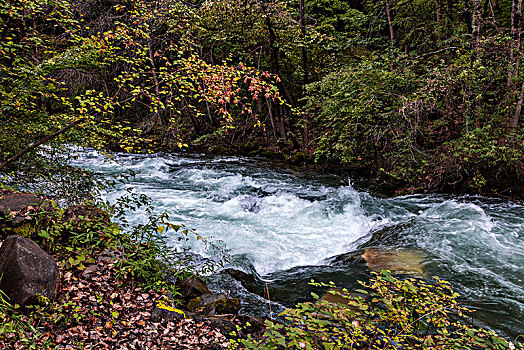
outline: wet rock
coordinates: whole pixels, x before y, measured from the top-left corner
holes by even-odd
[[[258,317],[247,315],[239,315],[238,318],[242,324],[241,332],[244,334],[260,335],[264,331],[266,327],[265,322],[267,318],[263,317]]]
[[[423,264],[426,258],[425,253],[419,250],[411,249],[384,249],[370,248],[365,250],[362,256],[366,262],[368,268],[374,271],[389,270],[399,274],[414,274],[424,276]]]
[[[221,273],[230,275],[232,277],[236,280],[240,282],[243,287],[247,290],[256,293],[262,291],[264,284],[262,280],[253,274],[247,273],[243,271],[235,269],[229,268],[221,271]]]
[[[178,291],[180,292],[182,301],[186,303],[191,300],[201,296],[205,294],[209,294],[211,293],[206,283],[200,279],[195,277],[190,278],[185,280],[177,280],[175,285]]]
[[[189,311],[193,311],[204,307],[217,301],[227,299],[226,295],[222,293],[218,294],[207,293],[195,298],[190,301],[189,302],[187,306]]]
[[[264,284],[262,283],[259,289],[261,294],[260,295],[246,289],[241,283],[241,282],[231,276],[226,269],[214,274],[210,276],[208,286],[215,293],[223,293],[232,298],[238,298],[241,302],[241,308],[238,313],[259,316],[264,316],[268,314],[270,306],[269,301],[263,298],[264,292]],[[284,307],[278,303],[272,302],[271,307],[274,314],[278,314],[284,310]],[[241,274],[250,275],[241,271]],[[231,271],[240,271],[238,270],[231,269]]]
[[[329,259],[330,265],[335,266],[360,267],[366,267],[374,271],[389,270],[398,274],[407,274],[424,276],[424,263],[426,259],[426,253],[420,250],[404,248],[369,248],[358,250],[354,252],[343,254]]]
[[[100,222],[106,225],[110,224],[110,218],[108,214],[101,209],[95,206],[87,205],[75,205],[66,209],[62,217],[63,222],[69,222],[73,221],[76,223],[83,220],[98,222]]]
[[[367,236],[366,242],[359,245],[358,247],[359,249],[370,248],[374,248],[387,246],[398,245],[401,240],[403,232],[409,229],[410,225],[409,223],[401,223],[383,227],[370,233],[371,237]]]
[[[181,310],[168,306],[164,304],[159,304],[152,312],[150,319],[151,323],[152,322],[173,321],[185,318],[185,313]]]
[[[58,267],[53,258],[39,247],[35,242],[30,239],[15,235],[11,235],[5,240],[0,249],[0,274],[3,275],[0,284],[0,289],[4,291],[9,297],[12,304],[26,305],[36,302],[42,297],[52,300],[55,296],[59,285],[59,272]]]
[[[365,262],[362,257],[363,250],[355,251],[335,256],[325,260],[332,266],[354,266],[364,268],[365,266]]]
[[[345,304],[347,305],[352,295],[338,288],[332,288],[326,292],[320,299],[320,300],[335,304]]]
[[[213,305],[215,309],[215,313],[218,314],[237,314],[241,307],[241,303],[239,299],[237,298],[228,298],[222,300],[216,301]]]
[[[225,294],[222,293],[218,294],[205,294],[192,300],[188,304],[188,309],[191,311],[197,311],[205,315],[212,316],[216,314],[236,314],[240,310],[241,304],[239,298],[227,298]]]
[[[194,321],[200,322],[204,322],[210,327],[217,330],[222,334],[230,339],[235,337],[230,333],[236,331],[236,327],[235,323],[230,320],[226,319],[222,317],[205,317],[196,315],[192,317]]]

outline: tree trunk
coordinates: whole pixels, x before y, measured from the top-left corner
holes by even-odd
[[[441,19],[441,9],[440,0],[436,0],[436,18],[437,26],[440,23]]]
[[[510,123],[512,130],[511,143],[514,140],[517,129],[521,114],[522,110],[522,106],[524,101],[524,82],[521,87],[519,100],[518,100],[515,112],[513,118],[511,118]]]
[[[308,75],[307,48],[305,44],[306,33],[305,18],[305,0],[300,0],[300,20],[301,34],[303,42],[302,51],[302,61],[304,74],[303,81],[303,85],[305,86],[308,82],[309,78]]]
[[[394,31],[392,23],[392,18],[390,10],[389,1],[387,0],[385,0],[386,13],[388,21],[389,27],[390,37],[391,43],[391,47],[394,48]]]
[[[515,111],[512,117],[508,119],[512,132],[511,141],[513,141],[516,133],[522,110],[522,106],[524,98],[524,82],[522,85],[519,92],[517,92],[517,84],[516,80],[519,74],[519,65],[521,45],[521,27],[522,5],[522,0],[512,0],[511,29],[512,46],[510,54],[510,71],[508,75],[508,94],[511,96],[518,94],[519,97]],[[510,97],[510,101],[514,100]]]
[[[266,98],[266,103],[268,108],[268,112],[270,117],[271,127],[272,127],[273,135],[276,142],[277,136],[276,131],[273,114],[270,101],[267,99]]]
[[[148,44],[148,50],[149,56],[151,63],[152,69],[152,73],[155,86],[155,94],[157,99],[157,103],[160,102],[160,95],[159,82],[155,64],[153,50],[152,52],[151,40],[149,40],[147,46]],[[163,120],[161,114],[162,112],[157,109],[157,111],[156,115],[161,128],[162,128],[162,131],[165,131]]]
[[[37,142],[28,147],[11,158],[3,162],[0,166],[0,170],[4,168],[10,164],[14,162],[26,154],[35,149],[41,145],[49,141],[72,128],[85,122],[88,119],[84,117],[68,124],[67,126],[43,138]]]
[[[480,0],[472,0],[473,9],[472,10],[472,45],[471,43],[472,49],[476,49],[478,45],[480,35],[480,31],[481,9],[481,4]]]

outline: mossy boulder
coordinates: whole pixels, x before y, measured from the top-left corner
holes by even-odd
[[[217,301],[213,303],[215,310],[216,314],[237,314],[241,307],[241,303],[239,299],[237,298],[225,298],[227,299],[222,299]]]
[[[51,201],[35,194],[29,193],[4,192],[0,194],[0,239],[3,239],[10,234],[17,234],[25,237],[34,238],[39,231],[45,226],[48,220],[50,212],[54,212],[54,208]]]
[[[181,294],[181,298],[184,304],[187,304],[188,302],[205,294],[210,294],[211,292],[208,287],[206,283],[202,280],[196,277],[192,277],[184,280],[177,280],[175,286],[180,294]]]
[[[12,228],[11,233],[17,235],[28,238],[34,238],[38,228],[36,224],[33,220],[25,220],[15,227]]]
[[[212,316],[216,314],[237,314],[240,309],[241,305],[239,298],[227,298],[225,294],[222,293],[218,294],[213,294],[209,293],[193,299],[189,302],[187,306],[189,310],[209,316]]]

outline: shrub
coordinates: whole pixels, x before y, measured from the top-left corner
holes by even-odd
[[[392,276],[389,271],[374,274],[368,283],[359,282],[365,288],[350,294],[346,289],[336,289],[334,284],[312,283],[312,285],[331,288],[329,292],[345,299],[345,303],[331,303],[322,299],[315,302],[298,304],[296,308],[284,311],[282,315],[286,321],[283,325],[266,320],[266,329],[261,337],[257,339],[249,338],[232,341],[232,348],[259,349],[372,349],[517,349],[523,349],[522,345],[512,343],[501,337],[492,331],[473,327],[471,323],[471,311],[456,302],[459,294],[453,291],[448,282],[435,277],[435,283],[429,284],[421,280],[412,278],[401,280]],[[312,293],[317,300],[319,295]]]

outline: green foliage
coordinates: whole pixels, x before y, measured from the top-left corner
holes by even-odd
[[[282,324],[266,321],[266,330],[260,339],[249,338],[232,341],[232,348],[261,349],[278,349],[282,348],[301,349],[493,349],[523,348],[521,344],[511,343],[492,331],[473,327],[468,323],[471,311],[457,302],[458,293],[454,292],[448,282],[437,279],[431,284],[412,278],[400,280],[392,276],[389,271],[374,274],[368,283],[360,282],[364,288],[353,293],[344,289],[338,290],[333,283],[328,284],[311,282],[314,286],[331,288],[328,292],[345,299],[345,303],[332,303],[321,299],[314,303],[299,303],[296,308],[284,311],[282,315],[286,321]],[[312,293],[317,300],[319,296]]]
[[[26,349],[32,349],[36,350],[41,349],[53,349],[52,344],[48,341],[39,341],[40,333],[36,325],[38,324],[37,319],[38,317],[34,315],[27,316],[20,312],[19,306],[10,304],[9,299],[4,292],[0,290],[0,342],[17,340]]]

